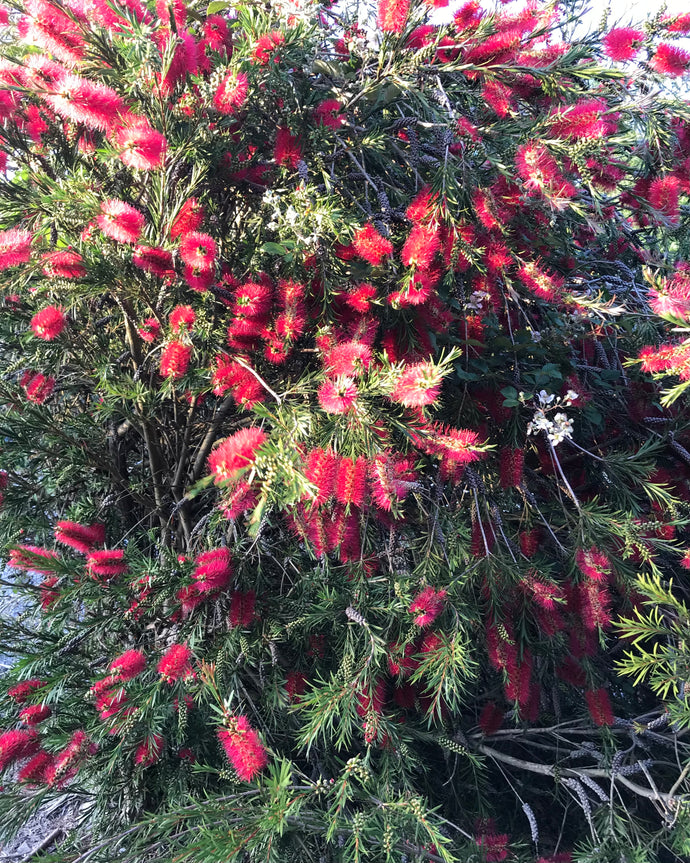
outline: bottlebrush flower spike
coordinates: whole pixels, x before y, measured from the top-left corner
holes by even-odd
[[[77,64],[83,59],[85,47],[83,36],[78,25],[56,5],[40,0],[27,0],[25,7],[28,16],[23,22],[26,32],[24,37],[27,42],[38,46],[62,62],[71,67]]]
[[[660,43],[650,63],[651,67],[659,73],[673,77],[681,77],[690,67],[690,53],[676,46],[669,43]]]
[[[115,131],[114,142],[123,163],[128,166],[143,171],[153,170],[162,166],[164,162],[167,148],[167,140],[162,133],[152,128],[146,118],[132,115],[127,115],[124,119],[123,125]]]
[[[501,450],[500,461],[500,483],[502,488],[519,487],[522,481],[523,476],[524,458],[524,449],[520,448],[505,448]]]
[[[160,372],[162,377],[178,380],[184,376],[187,371],[190,362],[192,351],[192,346],[177,340],[172,340],[165,347],[161,355]]]
[[[354,341],[349,341],[334,345],[324,356],[324,367],[328,375],[356,377],[367,371],[372,361],[372,351],[370,347],[362,342]]]
[[[105,526],[99,523],[88,526],[69,521],[58,521],[54,532],[56,541],[74,549],[83,554],[89,554],[96,545],[102,545],[105,541]]]
[[[297,671],[289,671],[286,676],[286,680],[285,689],[290,703],[295,704],[300,702],[302,696],[306,690],[307,683],[307,679],[304,673]]]
[[[45,772],[47,783],[52,786],[62,787],[77,773],[80,766],[88,755],[94,753],[97,749],[96,745],[91,742],[82,729],[75,731],[66,747],[56,756]]]
[[[26,724],[30,726],[34,726],[46,720],[52,715],[52,711],[49,706],[41,704],[42,705],[31,705],[21,710],[19,714],[19,719]]]
[[[108,580],[116,576],[125,574],[130,570],[124,556],[124,550],[120,549],[114,549],[112,550],[99,550],[91,551],[88,555],[86,565],[88,573],[94,578],[98,580],[97,576],[102,576]]]
[[[109,199],[101,203],[100,213],[95,220],[105,236],[122,243],[136,243],[140,236],[145,224],[145,216],[134,207],[118,199]]]
[[[612,569],[610,561],[606,554],[593,547],[589,549],[580,549],[576,552],[575,561],[580,570],[590,579],[594,581],[607,581],[611,573]]]
[[[588,710],[594,723],[599,726],[610,726],[614,724],[614,717],[608,692],[602,688],[585,692],[585,698]]]
[[[247,719],[243,716],[236,716],[227,720],[227,727],[218,729],[218,736],[221,743],[229,760],[241,779],[245,781],[250,781],[268,764],[268,756],[256,731],[252,729]]]
[[[46,376],[41,373],[29,373],[29,376],[23,385],[25,390],[27,400],[36,404],[43,404],[52,394],[56,381],[53,376]]]
[[[54,588],[58,583],[58,578],[54,576],[51,576],[44,579],[40,585],[40,600],[41,610],[45,611],[53,605],[60,597],[60,592]]]
[[[625,61],[633,59],[638,53],[644,38],[643,31],[630,28],[616,28],[608,32],[603,40],[604,52],[611,59],[615,61]]]
[[[443,371],[439,369],[431,362],[424,362],[411,365],[404,368],[397,380],[390,397],[393,401],[408,407],[422,407],[432,404],[437,400],[440,393],[443,376]]]
[[[197,583],[197,589],[203,592],[223,589],[228,586],[232,578],[233,573],[232,558],[229,549],[224,547],[204,552],[197,556],[193,576]]]
[[[4,770],[7,766],[20,759],[34,754],[39,749],[39,742],[37,732],[33,729],[14,729],[5,732],[0,735],[0,771]]]
[[[180,256],[184,263],[198,271],[208,271],[214,269],[216,254],[216,244],[212,237],[207,234],[195,231],[183,235],[180,241],[179,250]]]
[[[479,717],[478,724],[484,734],[488,736],[493,734],[501,728],[504,718],[504,711],[494,702],[489,701],[485,704]]]
[[[440,248],[440,237],[438,225],[431,225],[415,224],[412,229],[401,251],[401,260],[404,266],[413,266],[422,270],[427,270],[431,267],[436,253]]]
[[[367,460],[363,455],[354,460],[346,457],[341,458],[338,463],[335,480],[335,499],[344,505],[362,506],[366,493]]]
[[[190,198],[184,202],[172,223],[170,229],[170,235],[173,240],[185,234],[196,232],[203,222],[205,215],[203,205],[195,198]]]
[[[651,206],[669,219],[672,223],[677,224],[679,217],[679,196],[680,182],[677,177],[671,175],[664,177],[659,177],[652,181],[649,187],[648,195],[648,199]]]
[[[340,112],[343,106],[340,102],[334,99],[329,99],[320,103],[314,110],[314,117],[317,125],[325,126],[334,129],[340,128],[346,122],[346,116]]]
[[[438,194],[433,192],[429,186],[424,186],[417,194],[406,210],[406,215],[409,220],[414,223],[424,224],[429,222],[435,215],[439,205],[439,198]]]
[[[231,598],[231,602],[229,618],[229,625],[233,628],[250,626],[255,619],[255,610],[256,594],[254,590],[244,591],[234,591]]]
[[[173,644],[160,659],[156,669],[165,682],[171,684],[178,680],[188,680],[192,678],[194,673],[191,663],[192,653],[187,644]]]
[[[133,258],[133,262],[136,266],[145,271],[162,278],[171,277],[175,275],[175,271],[173,267],[173,257],[171,252],[159,247],[153,247],[142,245],[137,245],[134,250]]]
[[[394,504],[403,500],[416,485],[417,474],[413,469],[414,460],[408,456],[397,456],[381,453],[369,462],[368,469],[371,495],[376,505],[386,512],[390,512]]]
[[[159,760],[165,746],[165,741],[160,735],[154,734],[150,734],[138,746],[135,752],[134,763],[144,768],[151,766]]]
[[[47,306],[32,317],[31,323],[31,327],[36,337],[46,341],[51,341],[58,337],[64,329],[66,321],[64,313],[62,309],[56,306]]]
[[[219,112],[226,114],[233,114],[243,106],[247,98],[249,83],[247,76],[243,73],[228,72],[219,85],[213,97],[213,104]]]
[[[50,754],[41,750],[34,755],[20,770],[17,777],[19,782],[35,785],[41,784],[46,782],[46,772],[53,763],[54,757]]]
[[[358,395],[358,389],[351,377],[342,376],[334,379],[328,379],[319,387],[317,394],[320,405],[327,414],[345,414],[355,407]]]
[[[79,253],[69,250],[49,253],[41,255],[42,272],[49,278],[79,279],[85,276],[87,271],[83,263],[83,258]]]
[[[332,450],[317,448],[308,453],[304,472],[306,477],[317,489],[316,495],[312,500],[313,506],[319,506],[328,501],[333,494],[338,462],[338,458]]]
[[[90,129],[109,132],[120,116],[126,112],[125,104],[113,89],[105,85],[74,75],[68,74],[63,76],[55,95],[45,95],[45,100],[59,116],[74,123],[83,125]]]
[[[408,0],[379,0],[378,11],[378,26],[384,32],[396,33],[399,34],[403,32],[408,18],[410,1]]]
[[[45,685],[45,681],[37,678],[33,678],[14,685],[7,690],[7,695],[14,700],[17,705],[25,703],[28,698],[31,694]]]
[[[254,49],[253,54],[253,58],[255,62],[262,66],[266,65],[273,59],[276,63],[278,59],[275,55],[276,50],[285,43],[285,37],[282,32],[277,30],[270,33],[260,36]]]
[[[172,311],[169,317],[169,321],[171,329],[174,333],[178,333],[182,331],[188,332],[192,330],[196,321],[196,314],[192,307],[188,305],[178,305]]]
[[[357,254],[362,258],[374,266],[379,266],[385,257],[393,254],[393,246],[391,242],[381,235],[371,223],[368,223],[356,231],[353,241],[353,246]]]
[[[301,146],[299,137],[291,134],[288,128],[281,126],[278,130],[274,150],[274,157],[276,164],[296,170],[299,162],[302,157]]]
[[[142,650],[130,649],[112,661],[109,666],[109,671],[111,675],[116,675],[120,681],[125,681],[130,680],[142,673],[146,666],[146,657]]]
[[[428,586],[414,598],[409,608],[409,612],[416,615],[413,621],[414,624],[422,628],[428,626],[436,619],[443,609],[447,593],[445,590],[435,591],[433,587]]]
[[[148,342],[152,342],[159,338],[161,333],[161,326],[157,319],[153,318],[148,318],[136,329],[143,341]]]
[[[228,482],[238,479],[241,471],[251,466],[255,460],[257,451],[268,439],[268,435],[261,429],[256,427],[242,429],[224,440],[211,454],[208,461],[210,472],[214,475],[216,484],[223,482]]]
[[[52,561],[59,563],[57,552],[40,547],[28,545],[21,545],[11,549],[8,564],[17,569],[35,572],[41,574],[52,574],[56,567],[43,568],[46,565],[41,563],[41,560]]]

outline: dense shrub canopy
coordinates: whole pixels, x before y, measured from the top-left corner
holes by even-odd
[[[677,40],[690,30],[690,15],[579,36],[573,4],[491,11],[470,0],[433,25],[434,9],[404,0],[383,0],[366,21],[342,7],[290,2],[225,4],[29,0],[6,7],[0,77],[0,253],[1,535],[16,613],[0,620],[0,649],[11,661],[0,694],[0,768],[6,769],[0,823],[6,834],[53,797],[80,799],[80,823],[54,854],[64,861],[405,860],[680,861],[690,848],[685,637],[690,441],[684,393],[690,379],[690,347],[682,338],[690,307],[690,111],[680,88],[690,57]]]

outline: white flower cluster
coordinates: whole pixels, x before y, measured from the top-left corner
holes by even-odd
[[[484,309],[484,303],[488,300],[490,300],[490,294],[481,290],[477,290],[472,293],[468,301],[464,305],[464,311],[479,312]]]
[[[273,210],[270,220],[266,226],[269,230],[276,231],[282,228],[286,234],[296,237],[299,242],[305,246],[312,249],[317,247],[321,235],[324,218],[324,213],[308,197],[308,193],[302,188],[297,188],[293,194],[299,203],[304,205],[303,211],[299,212],[292,203],[288,203],[284,211],[281,206],[285,198],[269,189],[263,195],[262,202]]]
[[[546,390],[541,390],[537,395],[539,402],[539,406],[527,428],[527,435],[536,434],[544,430],[550,443],[555,447],[565,439],[572,437],[573,429],[573,424],[566,414],[560,411],[551,417],[547,416],[547,412],[552,404],[554,408],[561,404],[570,406],[579,395],[570,389],[563,398],[557,397],[553,394],[547,394]]]

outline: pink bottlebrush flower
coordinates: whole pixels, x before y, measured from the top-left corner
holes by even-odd
[[[616,28],[608,32],[603,40],[604,52],[611,59],[615,61],[625,61],[633,59],[638,53],[644,37],[643,31],[638,30],[631,28]]]
[[[413,266],[422,270],[428,270],[431,266],[436,253],[440,247],[440,238],[438,226],[415,224],[412,229],[401,251],[401,260],[404,266]]]
[[[327,99],[316,106],[314,110],[314,116],[317,125],[325,126],[329,128],[336,129],[340,128],[346,121],[346,116],[340,112],[343,106],[340,102],[334,99]]]
[[[295,671],[289,671],[286,676],[286,682],[285,687],[289,701],[293,704],[299,703],[303,694],[306,690],[307,682],[307,677],[303,672]]]
[[[257,451],[268,439],[268,434],[258,427],[243,428],[224,440],[210,455],[208,461],[210,472],[214,475],[216,483],[233,481],[239,478],[240,472],[252,465],[255,460]]]
[[[127,694],[121,689],[119,690],[111,690],[98,694],[95,701],[95,706],[99,714],[100,721],[105,721],[111,718],[120,712],[128,703]]]
[[[90,129],[109,132],[120,116],[126,111],[124,102],[113,89],[107,86],[75,75],[68,74],[63,77],[55,94],[43,97],[59,116],[76,124],[80,124]]]
[[[650,64],[653,69],[662,74],[674,77],[681,77],[690,67],[690,53],[670,43],[660,43]]]
[[[29,0],[25,5],[27,16],[22,23],[26,29],[24,37],[29,42],[38,46],[68,66],[74,66],[84,58],[85,43],[78,24],[57,6],[42,0]]]
[[[188,332],[193,328],[196,320],[196,315],[192,307],[188,305],[178,305],[172,311],[169,317],[169,321],[171,329],[174,333],[178,333],[184,330]]]
[[[45,686],[45,682],[37,678],[33,678],[19,683],[8,689],[7,695],[14,700],[16,704],[23,704],[33,692]]]
[[[83,263],[82,257],[79,253],[69,250],[47,253],[41,256],[42,270],[45,275],[50,278],[79,279],[86,275],[86,269]]]
[[[275,54],[276,50],[285,43],[285,37],[282,32],[277,30],[270,33],[260,36],[254,49],[253,54],[253,60],[262,66],[266,65],[272,60],[277,61]]]
[[[154,734],[149,734],[145,740],[140,743],[135,752],[134,762],[145,769],[154,764],[160,759],[165,745],[165,741],[161,736]]]
[[[292,308],[280,314],[275,320],[274,324],[276,335],[288,342],[292,342],[296,341],[306,328],[307,320],[307,316],[301,307],[296,308]]]
[[[228,72],[219,85],[213,97],[213,104],[219,112],[226,114],[230,114],[234,113],[244,105],[248,94],[249,82],[247,76],[243,73]]]
[[[114,141],[119,153],[120,158],[125,165],[143,171],[151,170],[161,167],[164,163],[167,147],[167,140],[162,133],[152,128],[146,118],[132,115],[127,115],[124,119],[124,124],[114,133]]]
[[[685,569],[690,570],[690,548],[685,550],[682,558],[680,562],[681,567]]]
[[[4,770],[7,766],[22,758],[32,755],[38,750],[39,746],[38,735],[34,729],[14,729],[5,732],[0,735],[0,771]]]
[[[218,729],[218,737],[229,760],[242,780],[250,781],[268,764],[268,756],[256,731],[252,729],[247,719],[243,716],[237,716],[227,720],[228,727]]]
[[[120,681],[125,681],[130,680],[142,673],[146,666],[146,657],[142,650],[130,649],[112,661],[109,666],[109,671],[111,675],[116,675]]]
[[[513,109],[514,105],[515,94],[513,88],[503,82],[496,80],[490,80],[485,83],[482,89],[482,99],[494,112],[498,117],[503,118],[508,117]]]
[[[285,127],[280,127],[277,132],[276,141],[274,149],[274,158],[277,164],[295,170],[302,156],[300,141],[299,137],[291,135],[289,129]]]
[[[54,531],[56,541],[74,549],[83,554],[89,554],[95,546],[105,543],[105,525],[98,523],[89,526],[69,521],[58,521]]]
[[[42,611],[46,611],[60,599],[60,591],[55,589],[58,582],[58,578],[54,576],[50,576],[42,581],[40,585],[40,603]]]
[[[56,381],[53,376],[46,376],[41,373],[31,373],[24,386],[27,400],[36,404],[43,404],[52,394]]]
[[[519,487],[522,481],[524,458],[524,449],[520,448],[502,448],[500,458],[500,483],[502,488]]]
[[[258,492],[248,483],[240,482],[221,501],[218,508],[229,521],[234,521],[242,514],[255,508],[258,502]]]
[[[175,23],[175,27],[179,29],[184,29],[187,19],[187,10],[184,0],[156,0],[155,6],[157,15],[164,27],[169,27],[172,19]]]
[[[337,466],[334,488],[336,500],[345,505],[362,506],[366,493],[367,460],[363,455],[354,460],[346,457],[340,459]]]
[[[405,456],[396,456],[380,453],[369,462],[368,469],[371,495],[374,502],[379,508],[386,512],[390,512],[394,504],[404,500],[416,484],[416,473],[413,468],[413,458]]]
[[[254,590],[244,591],[234,591],[231,598],[231,602],[229,618],[229,624],[232,628],[239,627],[248,627],[255,619],[255,608],[256,594]]]
[[[165,682],[171,684],[176,681],[181,680],[188,680],[192,678],[194,673],[191,663],[192,657],[192,653],[187,644],[173,644],[162,656],[157,666],[157,670],[159,674]]]
[[[406,215],[409,220],[415,224],[427,224],[435,215],[439,205],[439,198],[438,194],[433,192],[429,186],[424,186],[417,194],[406,210]]]
[[[50,707],[41,703],[40,705],[31,705],[21,710],[19,714],[19,719],[26,724],[30,726],[34,726],[46,720],[52,715],[52,711]]]
[[[379,234],[375,227],[371,223],[367,223],[354,234],[353,245],[356,252],[359,256],[374,266],[378,266],[382,263],[383,258],[393,253],[393,246],[391,242]]]
[[[476,843],[478,847],[482,849],[483,859],[488,863],[500,863],[508,858],[509,850],[509,836],[506,834],[487,833],[480,834],[476,839]]]
[[[110,579],[116,576],[126,574],[129,570],[128,565],[124,557],[124,549],[112,549],[110,550],[95,550],[90,552],[87,557],[86,567],[90,575],[94,578],[101,576],[107,579]]]
[[[57,552],[40,547],[27,545],[21,545],[10,549],[8,565],[17,569],[35,572],[41,574],[53,574],[55,566],[44,568],[48,562],[52,561],[59,564]]]
[[[203,270],[199,270],[188,265],[184,267],[183,276],[188,286],[193,290],[202,293],[208,290],[213,283],[215,278],[213,269]]]
[[[171,223],[170,232],[171,238],[175,239],[183,235],[196,232],[203,222],[205,214],[202,204],[195,198],[191,198],[184,202],[177,215]]]
[[[127,243],[136,243],[140,236],[145,224],[145,216],[134,207],[118,199],[109,199],[101,203],[101,211],[96,221],[104,235],[118,242]]]
[[[677,223],[679,216],[679,208],[678,203],[680,183],[677,177],[671,175],[664,177],[659,177],[652,181],[649,187],[648,196],[649,202],[654,209],[657,210],[665,216],[673,223]]]
[[[515,159],[516,168],[529,194],[541,194],[549,200],[566,201],[576,194],[576,188],[562,177],[557,162],[542,143],[538,141],[531,141],[518,148]]]
[[[428,586],[415,597],[409,608],[409,612],[413,614],[417,613],[413,623],[419,627],[423,628],[431,624],[438,616],[442,611],[447,593],[445,590],[435,591],[433,587]]]
[[[606,100],[599,98],[581,100],[571,105],[555,109],[552,115],[552,132],[555,137],[566,139],[600,139],[616,133],[618,126],[617,115],[607,115],[608,107]]]
[[[410,3],[409,0],[379,0],[378,11],[378,26],[384,32],[396,33],[398,34],[403,32],[407,21]]]
[[[97,747],[89,739],[82,729],[75,731],[66,747],[58,754],[46,769],[45,774],[47,783],[51,786],[63,787],[65,783],[75,775],[86,757],[96,751]]]
[[[389,644],[389,651],[387,659],[388,668],[391,675],[398,677],[407,678],[419,667],[419,660],[415,658],[417,651],[415,644],[407,644],[402,651],[400,645],[396,643]]]
[[[36,337],[47,341],[51,341],[58,337],[65,327],[65,316],[63,310],[56,306],[48,306],[35,314],[32,318],[31,323],[31,327]]]
[[[176,340],[168,342],[163,351],[161,356],[160,373],[162,377],[178,380],[184,376],[188,368],[190,362],[192,351],[192,346]]]
[[[467,0],[455,13],[453,19],[455,26],[460,33],[469,28],[474,28],[481,20],[484,14],[482,9],[478,0]]]
[[[350,341],[337,344],[329,350],[324,359],[324,368],[329,375],[357,377],[369,368],[372,360],[372,349],[362,342]]]
[[[358,313],[363,314],[369,311],[372,300],[377,296],[377,291],[375,287],[367,283],[361,283],[351,290],[341,295],[347,306]]]
[[[233,573],[232,558],[229,549],[222,547],[202,553],[196,558],[193,576],[197,583],[198,590],[205,592],[223,589],[228,586],[232,578]]]
[[[208,271],[213,269],[215,265],[216,250],[216,244],[212,237],[207,234],[199,232],[191,232],[182,236],[179,247],[179,253],[184,263],[198,271]]]
[[[349,412],[355,406],[358,395],[358,390],[352,378],[342,376],[334,379],[328,379],[319,387],[317,394],[320,405],[325,412],[332,414],[341,414]]]
[[[43,784],[46,780],[46,772],[53,762],[53,756],[45,751],[41,750],[34,755],[20,770],[17,777],[19,782],[26,783],[32,785]]]
[[[612,568],[609,558],[603,552],[593,547],[589,549],[578,549],[575,556],[575,561],[579,569],[590,579],[594,581],[605,581],[609,578]]]
[[[411,365],[404,368],[397,380],[390,397],[393,401],[408,407],[420,407],[432,404],[437,400],[441,389],[442,377],[442,372],[430,362],[424,362]]]
[[[690,32],[690,13],[686,13],[677,16],[665,17],[662,21],[668,32],[682,33],[686,33]]]
[[[548,302],[556,302],[560,297],[564,282],[563,278],[548,272],[540,267],[534,262],[527,262],[522,265],[518,271],[518,275],[523,284],[537,297]]]
[[[170,277],[175,275],[172,253],[160,247],[153,247],[142,245],[137,245],[134,250],[133,259],[133,263],[138,267],[145,271],[162,278]]]
[[[313,506],[319,506],[329,500],[333,493],[336,476],[338,461],[337,457],[331,449],[316,448],[308,453],[305,468],[305,476],[317,489],[316,495],[312,500]]]
[[[610,726],[614,724],[614,717],[608,693],[603,687],[598,689],[585,692],[585,698],[588,710],[593,721],[598,726]]]
[[[154,318],[148,318],[136,329],[143,341],[148,342],[152,342],[159,338],[161,333],[161,327],[159,322]]]
[[[198,589],[198,585],[194,583],[181,588],[176,594],[176,598],[180,601],[180,611],[183,618],[187,618],[197,607],[203,603],[206,598]]]
[[[490,736],[500,729],[503,723],[505,712],[494,702],[489,701],[485,704],[479,717],[478,724],[485,736]]]
[[[8,269],[30,261],[32,235],[29,231],[14,229],[4,231],[0,231],[0,271]]]
[[[206,43],[211,49],[224,56],[228,54],[232,49],[232,37],[225,19],[220,15],[208,15],[203,24],[203,33]]]
[[[575,594],[579,609],[582,625],[585,630],[592,631],[599,629],[605,630],[611,625],[611,596],[607,586],[592,580],[588,580],[577,585],[577,590]]]

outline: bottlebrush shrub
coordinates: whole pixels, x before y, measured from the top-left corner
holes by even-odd
[[[682,87],[690,57],[681,41],[688,22],[660,16],[635,29],[607,26],[574,43],[570,3],[493,10],[473,0],[430,18],[435,3],[380,0],[364,30],[347,4],[130,2],[25,0],[4,11],[0,79],[0,534],[13,604],[1,623],[0,832],[9,836],[42,802],[75,794],[81,819],[54,851],[63,861],[338,860],[674,860],[688,852],[688,744],[686,575],[690,540],[690,425],[684,403],[690,378],[690,250],[688,227],[690,124]]]

